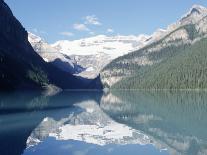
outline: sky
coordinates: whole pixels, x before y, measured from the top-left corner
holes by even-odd
[[[165,29],[168,25],[173,23],[180,19],[185,13],[189,11],[193,4],[198,4],[207,7],[207,0],[5,0],[13,12],[16,17],[28,31],[40,36],[50,43],[53,43],[59,40],[72,40],[99,35],[128,35],[151,34],[159,28]]]

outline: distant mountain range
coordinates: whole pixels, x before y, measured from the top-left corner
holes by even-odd
[[[68,66],[63,67],[63,65],[58,64],[58,67],[64,68],[64,70],[68,71],[76,75],[87,78],[92,79],[98,76],[103,68],[113,60],[119,57],[127,54],[142,48],[162,38],[164,35],[165,30],[159,29],[150,36],[141,34],[137,36],[134,35],[124,36],[119,35],[115,36],[98,35],[98,36],[71,41],[67,40],[62,40],[50,45],[45,41],[41,38],[35,34],[29,33],[29,40],[34,49],[45,61],[54,62],[58,60],[65,64],[64,65],[68,64]]]
[[[169,26],[166,30],[161,32],[160,38],[153,42],[136,51],[123,56],[118,58],[114,60],[103,69],[101,73],[101,79],[106,88],[107,87],[117,89],[194,89],[207,88],[207,74],[206,70],[207,66],[206,60],[207,56],[207,10],[204,6],[194,5],[187,14],[182,17],[179,21]]]
[[[150,42],[150,37],[146,35],[132,36],[111,36],[111,37],[103,35],[71,41],[66,40],[58,41],[54,44],[50,45],[38,36],[34,35],[36,34],[29,33],[29,40],[33,47],[36,52],[46,61],[53,62],[58,59],[65,63],[68,63],[68,67],[64,67],[66,71],[71,71],[72,67],[72,74],[87,78],[92,79],[98,76],[101,70],[109,63],[114,59],[118,57],[129,53],[144,46]],[[63,68],[63,66],[60,67]]]
[[[63,40],[50,45],[37,35],[27,32],[20,23],[13,15],[11,11],[4,1],[0,0],[0,11],[1,15],[0,20],[0,76],[0,89],[4,90],[7,89],[29,88],[35,89],[53,87],[58,87],[64,89],[73,89],[102,88],[102,83],[106,88],[123,89],[188,89],[207,88],[207,74],[206,70],[207,66],[206,60],[207,54],[207,10],[204,6],[195,5],[177,22],[168,26],[165,30],[159,29],[151,35],[125,36],[107,36],[103,35],[71,41]]]
[[[125,36],[121,35],[113,36],[100,35],[88,38],[85,38],[78,40],[71,41],[67,40],[61,40],[51,45],[38,36],[34,34],[30,33],[29,34],[28,38],[35,51],[46,61],[54,62],[54,60],[58,60],[65,64],[69,63],[69,67],[63,67],[63,65],[58,64],[59,67],[64,68],[64,70],[68,71],[74,74],[82,77],[92,79],[97,77],[102,69],[113,60],[119,57],[140,49],[162,38],[166,30],[159,29],[151,35],[146,35],[142,34],[137,36],[133,35]],[[51,53],[57,53],[52,55]],[[73,68],[71,72],[71,67]],[[70,60],[65,60],[68,59]]]

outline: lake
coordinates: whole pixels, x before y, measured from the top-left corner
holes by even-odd
[[[38,92],[26,92],[0,93],[0,154],[3,155],[203,155],[207,154],[207,92],[197,91],[113,91],[107,92],[91,91],[66,91],[55,95]]]

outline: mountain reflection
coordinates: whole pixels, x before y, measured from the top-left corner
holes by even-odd
[[[156,145],[166,147],[171,155],[178,154],[194,155],[201,154],[207,154],[207,134],[206,130],[207,124],[206,116],[207,112],[207,93],[205,92],[186,91],[176,92],[158,91],[160,92],[128,91],[115,91],[105,95],[102,99],[101,107],[111,118],[120,123],[125,124],[128,126],[141,131],[151,138]]]
[[[115,121],[110,117],[100,108],[100,104],[104,101],[106,96],[100,96],[102,100],[95,100],[92,98],[83,100],[74,104],[72,108],[66,109],[65,108],[60,111],[61,117],[57,118],[53,116],[49,116],[45,117],[39,125],[34,129],[30,135],[27,140],[27,146],[24,152],[24,155],[39,154],[39,155],[47,153],[51,154],[55,154],[54,152],[65,155],[66,154],[76,155],[77,151],[82,152],[85,147],[88,153],[84,152],[84,154],[88,155],[99,154],[104,154],[104,155],[112,153],[111,150],[114,152],[120,152],[118,153],[113,153],[115,155],[119,155],[128,153],[139,152],[143,149],[145,153],[147,149],[150,155],[154,154],[159,155],[166,154],[165,149],[163,146],[156,145],[156,149],[154,146],[150,137],[149,137],[144,133],[125,124],[121,123]],[[113,96],[109,96],[109,100],[114,101]],[[52,151],[48,148],[54,147],[53,144],[56,144]],[[93,98],[94,96],[93,92],[92,94]]]
[[[0,154],[5,155],[21,155],[27,146],[26,142],[31,133],[46,117],[50,117],[58,120],[66,116],[67,116],[67,109],[71,109],[75,103],[81,102],[85,100],[93,100],[99,103],[102,93],[100,92],[73,92],[67,91],[69,92],[63,92],[53,96],[46,96],[40,92],[26,92],[4,93],[0,93]]]
[[[60,154],[64,155],[68,154],[75,155],[79,154],[92,155],[100,154],[107,155],[107,154],[120,155],[139,153],[149,155],[200,155],[207,154],[207,134],[206,130],[207,124],[206,116],[207,110],[207,93],[191,91],[173,92],[161,91],[157,92],[135,91],[112,91],[107,93],[97,92],[73,92],[67,91],[52,96],[43,94],[39,92],[19,92],[11,94],[0,94],[0,153],[6,155],[29,155]]]

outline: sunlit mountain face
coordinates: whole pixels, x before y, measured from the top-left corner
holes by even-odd
[[[136,35],[123,36],[119,35],[113,36],[99,35],[92,37],[71,41],[67,40],[61,40],[51,45],[38,36],[32,33],[28,33],[28,39],[31,44],[36,52],[47,62],[51,62],[61,69],[65,71],[73,73],[75,75],[81,76],[87,78],[93,78],[97,77],[101,70],[110,62],[114,59],[129,53],[142,47],[152,41],[147,39],[151,38],[146,35],[142,35],[134,36]]]

